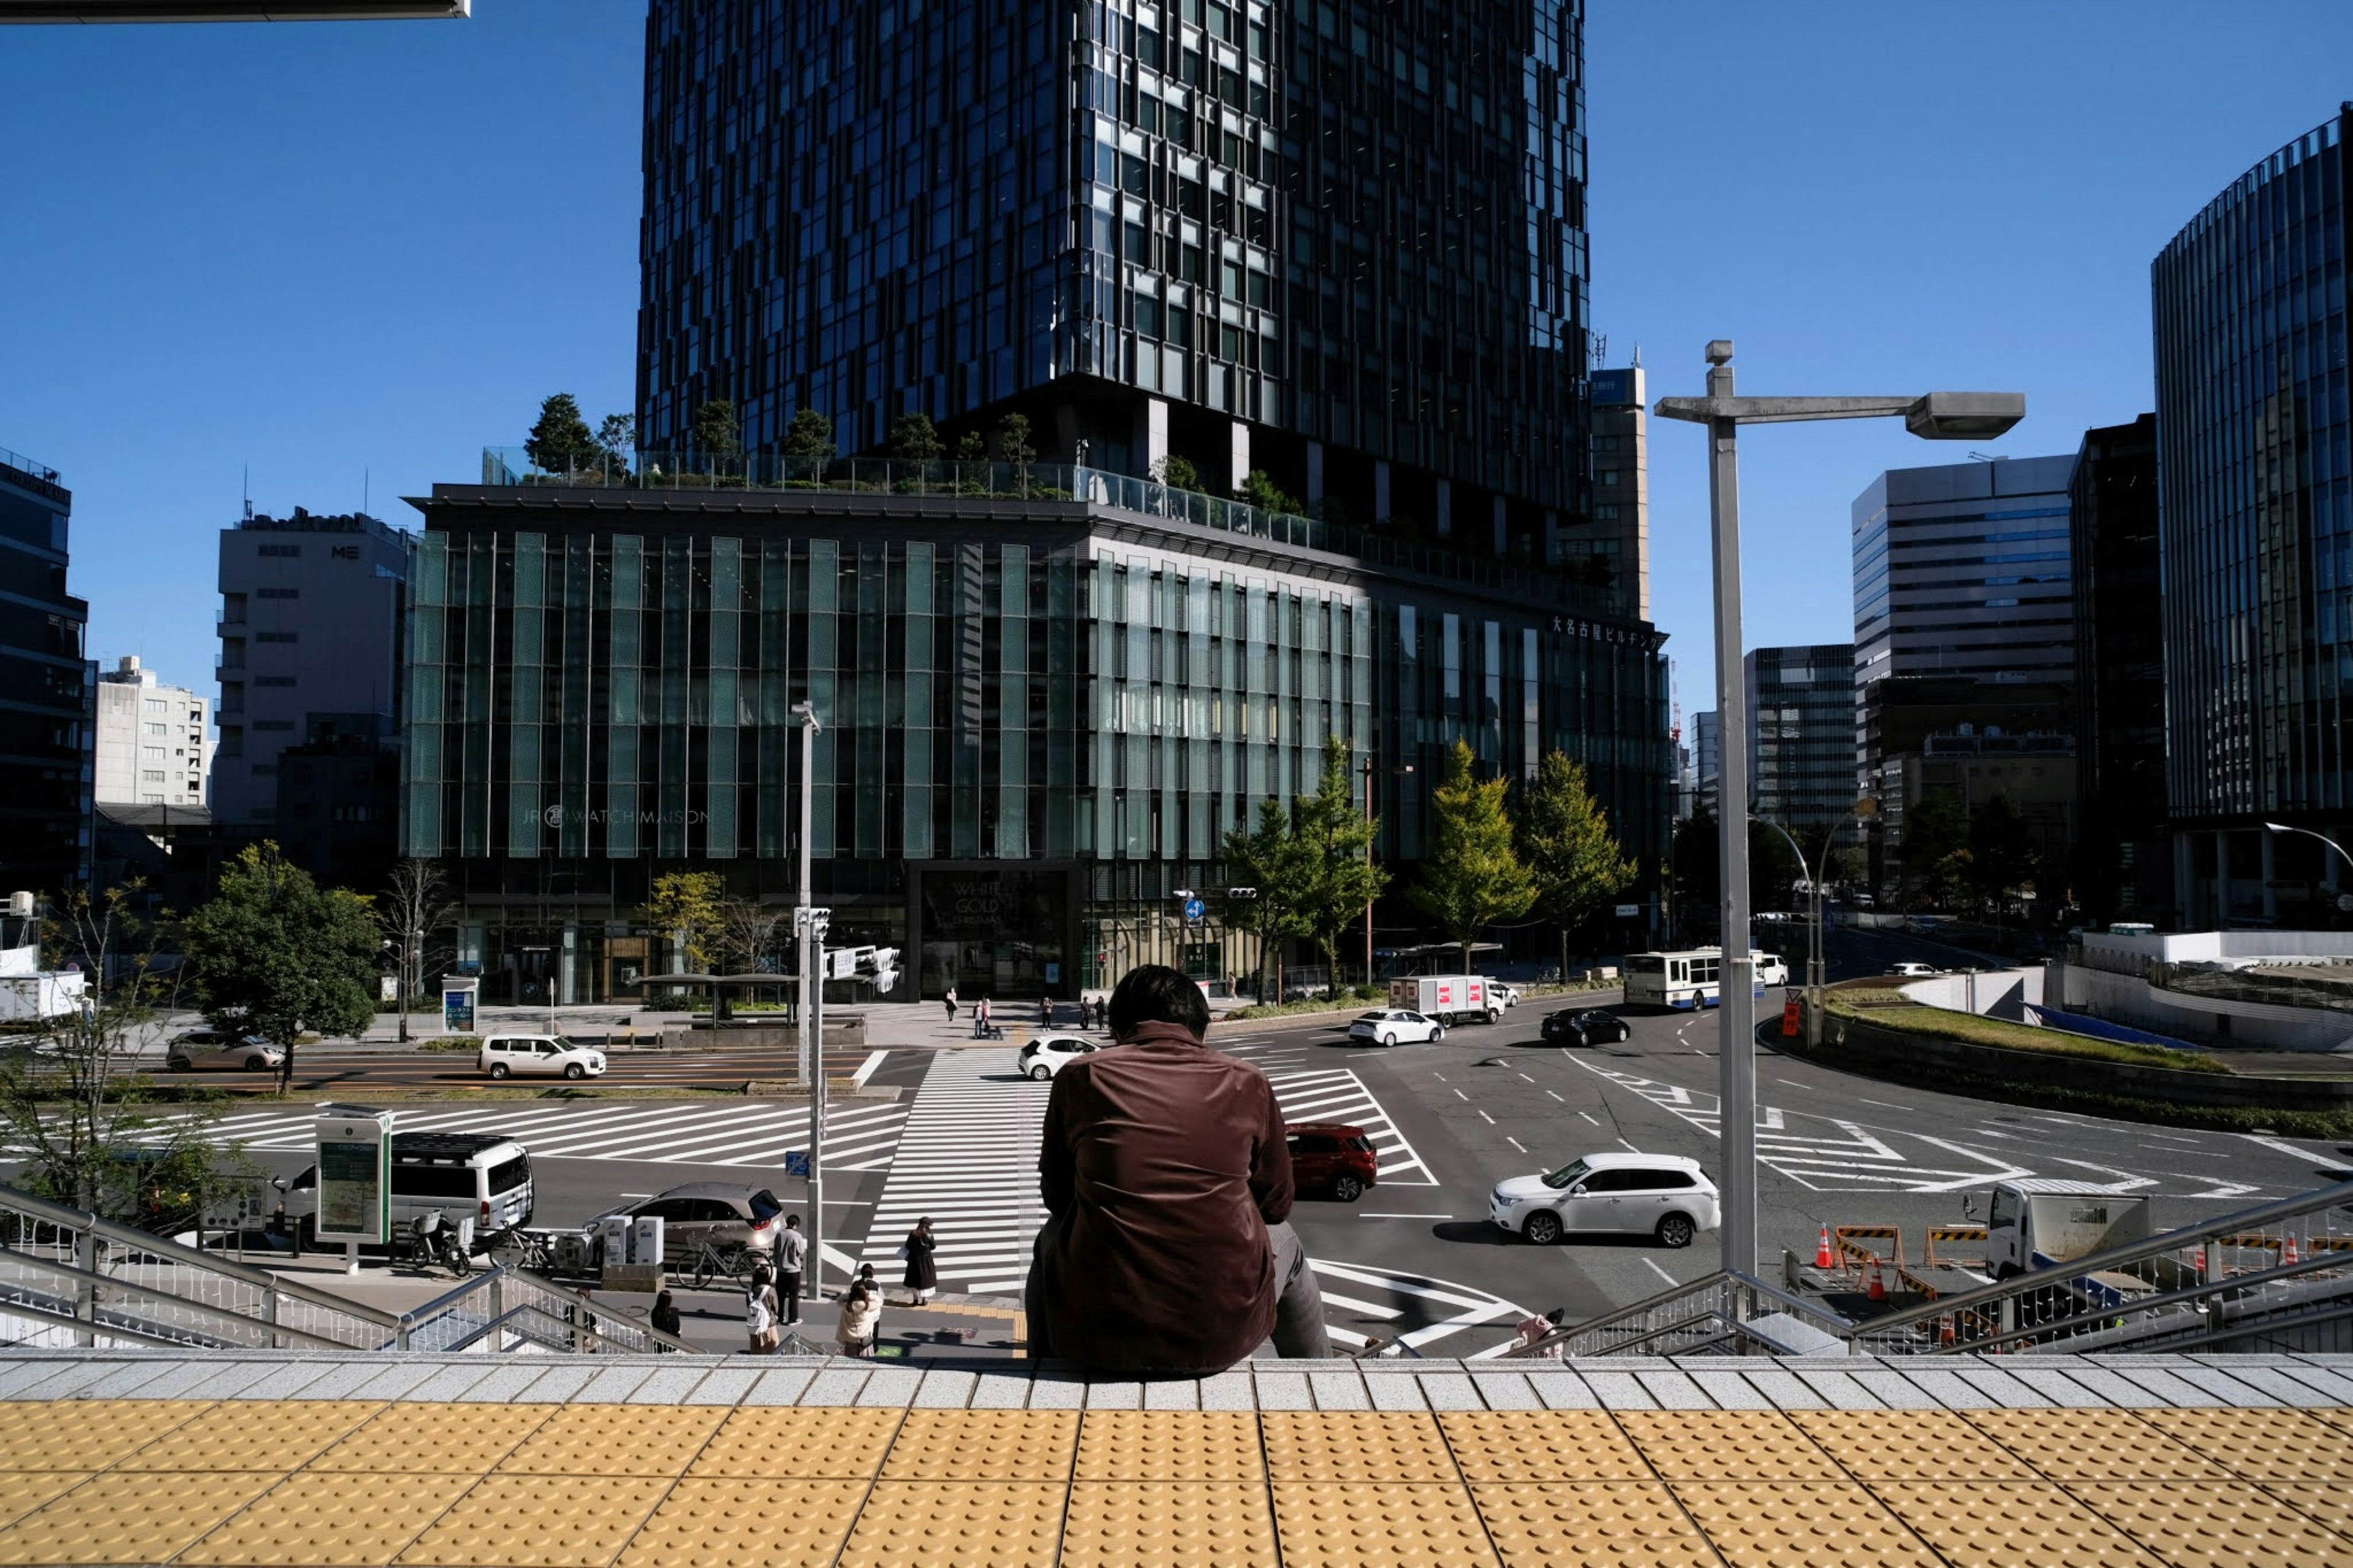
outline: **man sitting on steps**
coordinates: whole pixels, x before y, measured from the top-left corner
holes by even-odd
[[[1320,1294],[1289,1217],[1294,1190],[1282,1113],[1261,1071],[1204,1046],[1209,1011],[1198,984],[1168,966],[1146,965],[1128,973],[1108,1001],[1108,1023],[1119,1047],[1073,1059],[1055,1075],[1044,1124],[1039,1165],[1041,1196],[1050,1216],[1036,1240],[1026,1300],[1031,1356],[1058,1357],[1130,1375],[1201,1376],[1229,1369],[1271,1335],[1280,1355],[1329,1356]]]

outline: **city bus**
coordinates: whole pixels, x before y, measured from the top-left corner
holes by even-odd
[[[1630,1006],[1646,1005],[1667,1010],[1683,1011],[1717,1006],[1720,1000],[1721,948],[1711,948],[1629,954],[1625,962],[1624,1001]],[[1755,995],[1761,997],[1770,974],[1779,976],[1773,984],[1786,984],[1787,969],[1779,956],[1752,950]]]

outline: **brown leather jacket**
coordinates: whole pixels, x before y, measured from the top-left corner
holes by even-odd
[[[1180,1026],[1153,1023],[1123,1045],[1068,1064],[1056,1074],[1044,1126],[1039,1166],[1041,1195],[1052,1216],[1041,1236],[1035,1265],[1039,1298],[1029,1309],[1045,1353],[1112,1370],[1191,1373],[1220,1371],[1247,1357],[1272,1331],[1278,1294],[1267,1227],[1288,1218],[1294,1187],[1282,1117],[1271,1086],[1257,1068],[1206,1047]]]

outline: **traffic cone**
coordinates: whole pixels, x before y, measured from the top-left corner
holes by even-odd
[[[1871,1268],[1872,1271],[1867,1290],[1867,1300],[1875,1302],[1884,1302],[1887,1299],[1887,1291],[1879,1260],[1875,1255],[1872,1258]]]
[[[1825,1225],[1820,1228],[1814,1265],[1815,1268],[1827,1270],[1835,1267],[1829,1228]]]
[[[2300,1261],[2295,1237],[2291,1233],[2285,1236],[2281,1259],[2281,1267],[2294,1267]]]
[[[2200,1280],[2204,1279],[2208,1272],[2208,1260],[2206,1245],[2201,1242],[2195,1247],[2192,1264],[2194,1271]]]

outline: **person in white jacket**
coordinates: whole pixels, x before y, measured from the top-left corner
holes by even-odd
[[[843,1355],[861,1357],[871,1355],[879,1328],[880,1299],[861,1283],[853,1285],[842,1302],[839,1321],[838,1335]]]

